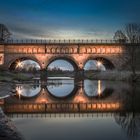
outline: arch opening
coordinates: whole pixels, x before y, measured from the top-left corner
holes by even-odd
[[[95,58],[91,58],[87,60],[84,66],[84,70],[86,71],[90,70],[97,71],[102,71],[111,70],[115,69],[115,67],[113,63],[109,60],[105,58],[99,57]]]
[[[50,61],[47,66],[46,68],[48,75],[49,76],[53,75],[54,76],[60,76],[58,75],[62,76],[67,77],[69,76],[72,77],[74,73],[78,68],[78,67],[74,61],[70,59],[61,57],[59,58],[55,58],[51,60]]]
[[[41,68],[40,63],[35,60],[29,58],[23,57],[24,58],[19,58],[12,62],[9,67],[9,70],[13,71],[28,72],[39,72]]]

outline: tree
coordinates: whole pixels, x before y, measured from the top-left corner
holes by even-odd
[[[115,32],[114,39],[115,40],[120,43],[125,43],[127,40],[127,38],[124,33],[120,30],[119,30]]]
[[[4,24],[0,24],[0,42],[3,42],[10,37],[11,34],[8,29]]]
[[[130,67],[132,72],[132,80],[135,81],[136,81],[137,78],[136,73],[136,65],[137,51],[140,41],[140,24],[134,23],[128,23],[130,24],[126,24],[123,29],[124,30],[118,30],[115,34],[114,38],[117,40],[125,41],[126,45],[126,51],[127,51],[129,56],[128,58],[130,63]]]

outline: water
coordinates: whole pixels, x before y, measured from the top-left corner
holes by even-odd
[[[8,107],[3,110],[8,113],[7,114],[14,122],[19,131],[24,137],[27,140],[53,140],[57,139],[66,140],[75,140],[79,139],[83,140],[87,139],[88,140],[105,140],[103,139],[113,140],[111,139],[117,140],[140,139],[140,103],[139,105],[140,97],[140,88],[139,84],[131,85],[127,83],[122,82],[100,81],[86,80],[78,82],[73,79],[50,79],[47,81],[42,83],[40,81],[35,84],[16,84],[14,88],[18,91],[13,95],[4,99],[4,105]],[[41,111],[34,106],[25,107],[26,105],[31,103],[38,104],[52,104],[54,105],[45,108],[41,107]],[[11,109],[12,105],[16,105],[16,108]],[[74,106],[70,107],[74,104]]]

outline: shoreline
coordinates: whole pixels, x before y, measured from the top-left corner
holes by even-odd
[[[88,72],[85,72],[79,76],[75,76],[77,77],[72,76],[72,77],[68,75],[69,76],[63,75],[56,75],[58,74],[52,75],[54,76],[48,75],[49,80],[50,79],[55,79],[55,78],[52,77],[56,77],[56,79],[61,79],[68,77],[72,79],[74,79],[74,78],[80,81],[83,80],[87,79],[92,80],[96,80],[119,81],[132,82],[133,77],[131,72],[129,71],[109,71],[99,72],[101,71],[95,72],[91,72],[92,71]],[[40,75],[38,74],[34,75],[31,73],[14,72],[4,71],[0,71],[0,83],[12,83],[10,84],[17,83],[25,83],[23,82],[29,83],[33,83],[36,78],[37,76],[39,81],[40,79]],[[140,82],[140,72],[137,72],[136,75],[136,82]],[[46,78],[43,79],[45,80],[48,78],[44,79]]]
[[[24,140],[23,136],[19,133],[13,122],[5,115],[0,106],[0,133],[1,131],[0,136],[0,140]]]

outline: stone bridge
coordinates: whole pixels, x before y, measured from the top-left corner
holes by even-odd
[[[125,49],[127,45],[114,42],[88,42],[90,41],[84,42],[55,42],[55,40],[52,42],[12,42],[0,44],[0,67],[2,67],[6,69],[11,69],[9,68],[14,67],[17,61],[28,60],[33,60],[37,62],[40,65],[41,69],[45,69],[52,62],[58,59],[62,59],[66,60],[72,64],[75,70],[83,70],[85,65],[88,60],[101,60],[103,63],[106,69],[122,69],[128,61]]]

